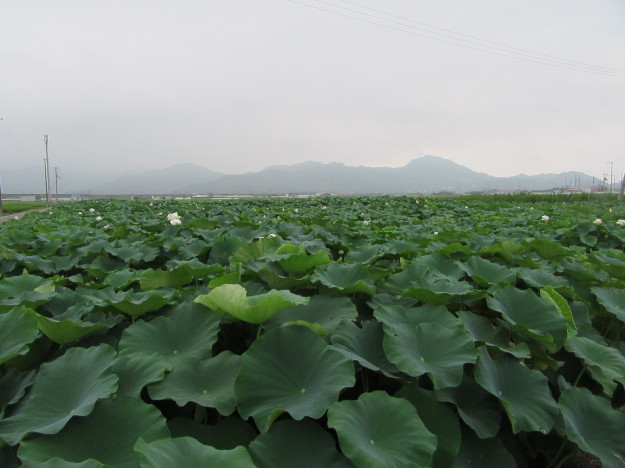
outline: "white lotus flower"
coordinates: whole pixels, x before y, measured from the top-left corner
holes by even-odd
[[[98,216],[94,219],[96,219],[96,221],[101,221],[103,218],[100,216]]]
[[[297,208],[295,208],[294,211],[295,213],[299,213],[299,209]]]
[[[90,212],[92,213],[96,211],[95,210],[94,208],[90,208],[89,211]]]
[[[266,237],[269,238],[273,238],[277,237],[277,235],[273,233],[271,233]]]
[[[82,215],[83,213],[82,212],[78,212],[78,215]]]
[[[169,214],[168,213],[167,218],[170,222],[171,221],[175,219],[180,219],[180,217],[177,212],[174,212]]]
[[[622,227],[623,226],[625,226],[625,219],[618,219],[620,220],[616,221],[616,224]]]
[[[181,220],[178,218],[173,218],[171,219],[170,220],[170,224],[173,225],[181,225]]]
[[[14,219],[17,220],[20,218],[18,216],[14,216]]]
[[[598,218],[593,221],[593,224],[598,225],[600,225],[604,222],[599,218]]]
[[[433,233],[435,236],[439,234],[439,232],[438,231],[434,231],[434,233]]]
[[[365,225],[369,225],[371,221],[369,220],[363,220],[363,224]]]
[[[543,215],[541,218],[542,221],[549,221],[550,219],[551,218],[547,215]]]

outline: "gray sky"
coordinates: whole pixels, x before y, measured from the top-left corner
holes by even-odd
[[[610,172],[608,161],[614,161],[614,175],[625,169],[625,2],[621,0],[350,0],[296,0],[310,7],[286,0],[55,0],[1,0],[0,5],[0,118],[0,168],[40,163],[44,155],[43,133],[49,134],[50,163],[63,169],[160,168],[180,162],[196,163],[227,174],[254,171],[275,164],[292,164],[309,160],[371,166],[401,166],[425,154],[441,156],[478,171],[500,176],[578,170],[598,177]],[[620,75],[597,68],[569,69],[583,66],[563,59],[620,70]],[[520,51],[454,34],[459,33],[533,52]],[[319,10],[321,8],[361,19],[355,19]]]

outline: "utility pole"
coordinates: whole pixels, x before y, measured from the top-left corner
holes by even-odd
[[[50,202],[50,190],[49,173],[50,175],[49,169],[48,146],[48,135],[44,135],[44,139],[46,156],[44,160],[45,177],[46,191],[46,206],[49,206]]]
[[[0,179],[0,216],[3,212],[2,199],[1,180],[1,177]],[[0,121],[4,120],[2,119],[4,118],[0,117]]]
[[[610,164],[610,193],[613,193],[613,161],[611,161],[607,163]]]
[[[58,202],[58,180],[60,177],[58,174],[59,167],[54,166],[55,174],[55,190],[56,196],[55,194],[56,202]]]

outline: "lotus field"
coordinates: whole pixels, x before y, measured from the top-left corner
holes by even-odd
[[[601,462],[605,468],[625,467],[625,207],[613,199],[583,200],[563,197],[544,199],[375,197],[371,198],[267,199],[212,201],[90,201],[64,204],[0,225],[0,466],[5,467],[321,467],[565,467]]]

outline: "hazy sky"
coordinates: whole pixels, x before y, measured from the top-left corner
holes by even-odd
[[[309,160],[371,166],[400,166],[425,154],[441,156],[478,171],[501,176],[577,170],[599,177],[609,172],[609,160],[614,162],[614,175],[625,169],[625,1],[621,0],[323,0],[131,0],[1,0],[0,5],[0,118],[0,168],[40,163],[45,154],[43,134],[49,134],[50,163],[63,169],[160,168],[179,162],[196,163],[227,174],[254,171],[275,164],[292,164]]]

